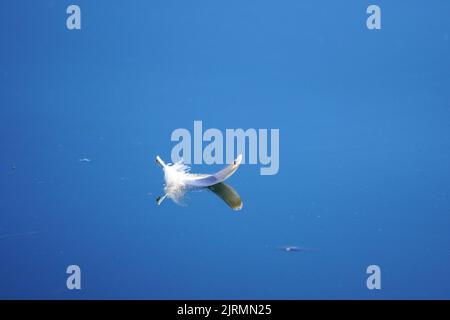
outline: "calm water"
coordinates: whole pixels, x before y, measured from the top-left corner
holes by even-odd
[[[0,141],[0,298],[177,298],[290,299],[313,298],[450,298],[450,26],[450,3],[446,1],[376,1],[382,11],[382,30],[370,31],[366,28],[368,2],[354,1],[143,1],[2,1],[0,3]],[[209,191],[189,193],[182,207],[168,199],[159,207],[154,200],[163,193],[163,173],[153,160],[157,154],[168,160],[174,143],[169,138],[175,128],[193,129],[194,120],[202,120],[205,128],[280,128],[280,169],[277,175],[261,177],[258,165],[243,165],[228,181],[243,199],[243,210],[233,211]],[[67,6],[73,2],[82,8],[82,30],[68,31],[65,25]],[[72,264],[81,266],[82,290],[69,291],[66,287],[66,267]],[[366,268],[373,263],[382,269],[382,289],[369,291],[366,286]],[[214,172],[223,166],[193,165],[194,172]],[[296,246],[312,250],[285,252],[279,247]]]

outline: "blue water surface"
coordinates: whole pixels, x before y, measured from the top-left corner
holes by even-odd
[[[376,1],[382,11],[382,30],[368,30],[366,25],[368,1],[274,1],[266,0],[192,1],[21,0],[0,2],[0,299],[374,299],[450,299],[450,1]],[[243,165],[228,181],[243,198],[243,210],[233,211],[209,191],[189,193],[181,206],[168,199],[159,207],[154,200],[163,193],[163,171],[153,162],[156,154],[168,160],[175,144],[169,139],[175,128],[193,129],[194,120],[202,120],[204,128],[280,129],[280,169],[277,175],[261,176],[259,165]],[[82,29],[69,31],[66,27],[66,7],[73,3],[81,7]],[[66,267],[73,264],[81,267],[82,290],[66,289]],[[374,264],[381,267],[382,290],[368,290],[366,268]],[[214,172],[223,166],[202,164],[191,168],[196,172]],[[294,246],[311,249],[287,252],[279,247]]]

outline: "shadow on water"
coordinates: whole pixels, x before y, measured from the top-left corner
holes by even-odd
[[[192,188],[184,191],[180,199],[172,199],[177,203],[185,196],[187,192],[196,191],[206,189],[210,191],[215,195],[225,202],[232,210],[238,211],[242,209],[243,203],[241,198],[234,188],[227,184],[223,182],[211,186],[203,188]],[[157,204],[159,205],[163,202],[166,197],[172,198],[169,193],[161,196],[156,199]]]
[[[210,190],[221,199],[232,209],[237,211],[242,209],[243,205],[243,203],[240,196],[231,186],[223,182],[209,187],[207,188]]]

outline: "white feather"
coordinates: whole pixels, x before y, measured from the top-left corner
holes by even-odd
[[[173,164],[166,164],[158,155],[155,160],[163,167],[165,183],[164,189],[166,196],[172,199],[176,202],[180,200],[188,189],[197,188],[204,188],[212,186],[222,182],[227,179],[237,170],[241,163],[242,159],[242,155],[239,155],[234,162],[215,174],[190,174],[190,167],[185,164],[181,161]]]

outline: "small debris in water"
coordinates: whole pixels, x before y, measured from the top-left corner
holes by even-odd
[[[315,251],[318,249],[308,248],[301,247],[295,246],[281,246],[283,247],[279,247],[278,249],[285,252],[304,252]]]

